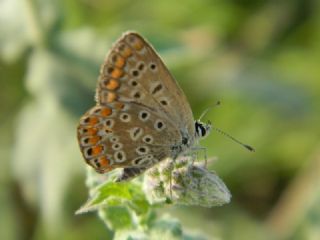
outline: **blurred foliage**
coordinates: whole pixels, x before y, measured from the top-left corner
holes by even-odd
[[[85,164],[78,149],[75,130],[79,118],[94,102],[94,91],[100,65],[112,43],[126,30],[136,30],[146,37],[156,48],[188,97],[196,118],[208,106],[218,100],[222,100],[222,106],[210,111],[206,118],[238,138],[253,145],[257,150],[255,154],[246,151],[214,132],[200,144],[207,147],[209,156],[216,156],[220,159],[210,166],[223,179],[233,195],[231,204],[210,210],[194,207],[166,207],[160,211],[169,212],[180,220],[185,229],[204,233],[213,239],[319,239],[320,199],[319,179],[320,91],[320,2],[316,0],[255,1],[251,0],[150,1],[56,0],[1,0],[0,5],[0,105],[1,155],[0,185],[4,190],[0,192],[0,239],[68,239],[111,238],[112,234],[92,214],[75,216],[74,212],[88,196],[85,186]],[[159,224],[159,228],[167,228],[165,224]]]

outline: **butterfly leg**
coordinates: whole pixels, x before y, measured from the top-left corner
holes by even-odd
[[[195,160],[198,159],[198,151],[192,151],[191,153],[192,161],[192,165],[194,165]]]
[[[196,158],[197,160],[198,158],[198,153],[201,151],[203,151],[205,163],[205,167],[207,167],[208,158],[207,157],[207,149],[205,147],[197,146],[196,147],[192,147],[190,150],[190,152],[194,152],[195,154],[195,158],[193,158],[192,164]]]
[[[172,193],[172,172],[173,172],[176,159],[177,158],[173,158],[171,162],[170,160],[169,167],[170,174],[169,179],[170,195],[170,200],[172,201],[173,198]]]

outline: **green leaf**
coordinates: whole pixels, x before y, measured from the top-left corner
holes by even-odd
[[[166,239],[181,239],[183,235],[181,224],[178,220],[174,219],[173,218],[168,216],[165,216],[160,219],[154,222],[152,227],[151,230],[151,235],[156,236],[166,236]]]
[[[129,202],[129,207],[133,210],[134,210],[137,215],[140,215],[148,213],[150,205],[149,204],[141,187],[141,185],[132,185],[134,184],[130,185],[130,189],[129,190],[132,196],[133,196],[132,201]]]
[[[149,210],[149,204],[141,188],[141,186],[131,182],[127,183],[121,183],[107,182],[102,184],[95,189],[93,194],[91,198],[76,212],[78,214],[94,210],[96,210],[100,207],[111,206],[122,206],[126,205],[138,215],[146,214]]]
[[[97,204],[101,203],[106,199],[111,198],[109,197],[116,198],[131,200],[132,198],[132,196],[129,190],[128,184],[124,183],[120,183],[108,182],[98,187],[97,192],[98,190],[98,195],[92,202],[92,204]]]
[[[115,207],[107,207],[99,210],[99,214],[100,218],[104,221],[108,228],[112,230],[127,229],[133,228],[134,224],[134,222],[131,215],[129,210],[125,207],[117,206]]]
[[[129,190],[129,183],[122,183],[106,182],[97,187],[94,191],[94,192],[92,196],[76,213],[77,214],[85,213],[86,212],[96,210],[100,207],[105,206],[114,206],[123,205],[124,200],[131,200],[132,196]]]

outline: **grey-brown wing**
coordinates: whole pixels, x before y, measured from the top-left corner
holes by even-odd
[[[78,130],[78,134],[79,144],[84,157],[89,164],[101,173],[107,172],[115,168],[148,168],[154,165],[158,162],[171,155],[171,147],[177,144],[181,139],[180,133],[173,125],[152,109],[136,103],[124,103],[122,110],[115,110],[109,107],[103,106],[96,106],[91,109],[81,118]]]
[[[104,105],[110,105],[117,101],[124,102],[129,102],[133,101],[137,103],[142,104],[165,116],[171,123],[179,129],[184,128],[191,136],[194,132],[194,125],[192,111],[185,95],[181,89],[151,45],[142,37],[138,34],[133,32],[128,32],[123,35],[114,45],[110,51],[101,69],[96,94],[96,99],[99,104]]]

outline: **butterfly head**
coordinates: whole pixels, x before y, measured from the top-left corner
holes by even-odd
[[[210,121],[209,121],[206,123],[201,122],[200,120],[196,120],[195,123],[195,134],[196,138],[204,138],[210,133],[212,125]]]

